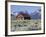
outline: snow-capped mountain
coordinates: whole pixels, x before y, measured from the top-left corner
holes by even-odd
[[[41,12],[36,12],[36,11],[32,13],[31,14],[32,19],[41,19]]]

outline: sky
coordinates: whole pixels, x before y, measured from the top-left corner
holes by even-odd
[[[39,11],[37,10],[42,8],[39,6],[28,6],[16,5],[11,5],[11,13],[15,15],[21,11],[25,12],[26,10],[28,13],[29,14],[34,13],[34,11]]]

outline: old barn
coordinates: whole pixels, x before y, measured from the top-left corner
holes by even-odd
[[[16,17],[16,20],[30,20],[31,18],[31,16],[27,13],[20,12]]]

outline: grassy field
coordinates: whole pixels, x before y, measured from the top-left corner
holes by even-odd
[[[37,30],[41,30],[41,23],[40,19],[36,20],[12,20],[11,23],[11,31],[28,31]]]

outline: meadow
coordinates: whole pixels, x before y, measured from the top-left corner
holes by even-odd
[[[17,31],[32,31],[37,30],[41,30],[41,20],[40,19],[34,20],[36,19],[32,19],[30,20],[11,20],[11,31],[14,31],[12,32]]]

